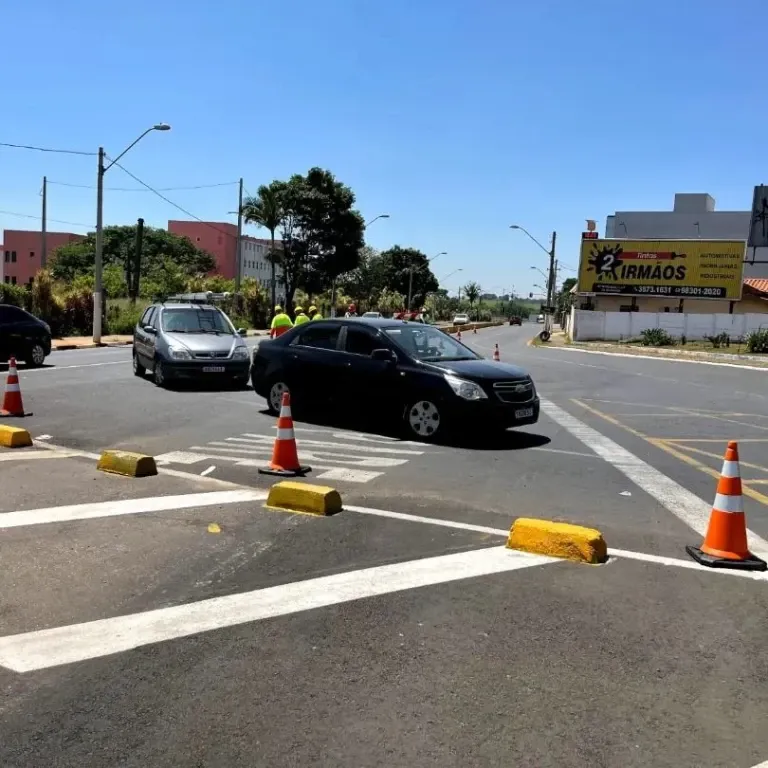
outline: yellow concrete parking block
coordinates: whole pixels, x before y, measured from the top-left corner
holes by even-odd
[[[526,518],[518,518],[511,527],[506,547],[531,553],[592,564],[603,563],[607,558],[607,547],[601,533],[595,529],[559,522]]]
[[[29,433],[26,429],[14,427],[6,425],[0,425],[0,446],[8,448],[19,448],[32,446],[33,442]]]
[[[97,465],[97,469],[106,472],[136,478],[154,476],[158,474],[154,457],[132,452],[115,450],[107,450],[102,453]]]
[[[289,481],[284,481],[273,485],[270,489],[266,505],[267,507],[286,511],[326,516],[335,514],[341,511],[342,505],[340,494],[334,489],[329,487]]]

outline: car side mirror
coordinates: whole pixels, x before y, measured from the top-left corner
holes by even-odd
[[[394,364],[397,360],[396,355],[389,349],[382,348],[378,349],[374,349],[371,354],[371,359],[375,361],[385,362]]]
[[[146,325],[148,326],[144,326],[144,331],[149,334],[152,335],[156,335],[157,333],[157,329],[150,325]]]
[[[240,328],[238,329],[237,330],[237,334],[241,336],[247,336],[247,329],[245,328]]]

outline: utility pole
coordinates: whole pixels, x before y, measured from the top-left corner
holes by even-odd
[[[242,239],[243,217],[243,198],[244,184],[242,176],[239,180],[238,220],[237,225],[236,256],[236,267],[235,284],[236,302],[239,309],[240,303],[239,295],[241,286],[242,258]]]
[[[409,284],[407,304],[407,310],[411,311],[412,296],[413,274],[413,268],[411,265],[409,272]]]
[[[94,278],[94,293],[93,340],[94,344],[101,345],[103,309],[103,189],[105,169],[104,163],[105,152],[103,147],[99,147],[98,152],[96,233],[95,243]]]
[[[133,268],[132,283],[129,287],[130,291],[130,302],[134,306],[140,290],[140,279],[142,259],[143,240],[144,228],[144,218],[138,218],[137,223],[135,246],[135,252]]]
[[[552,303],[554,299],[556,264],[555,260],[556,248],[556,241],[557,233],[553,230],[552,237],[552,243],[549,255],[549,278],[547,284],[547,311],[545,315],[545,330],[551,334],[552,330]]]
[[[47,258],[47,177],[43,176],[42,195],[41,238],[41,269],[46,268]]]

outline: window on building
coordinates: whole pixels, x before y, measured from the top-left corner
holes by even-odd
[[[17,283],[17,279],[16,276],[11,276],[11,284],[15,285]]]
[[[6,275],[4,278],[4,282],[6,283],[10,283],[10,277]]]
[[[11,262],[14,263],[17,261],[17,255],[16,251],[11,251]]]
[[[35,257],[35,251],[30,251],[29,255],[31,259]]]
[[[9,262],[10,258],[10,252],[6,250],[4,253],[4,260],[6,263]]]

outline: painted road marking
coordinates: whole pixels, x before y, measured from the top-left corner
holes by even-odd
[[[22,379],[25,375],[32,373],[41,373],[45,372],[49,373],[63,370],[116,365],[126,365],[131,362],[129,358],[125,360],[94,363],[67,365],[56,365],[40,368],[23,368],[18,371]]]
[[[563,561],[517,552],[502,546],[379,566],[312,579],[150,611],[0,638],[0,666],[16,672],[28,672],[106,656],[153,644],[266,619],[412,589],[507,572]]]
[[[432,447],[424,444],[371,434],[313,427],[294,427],[300,435],[298,442],[298,455],[301,462],[309,464],[317,474],[312,475],[319,480],[332,480],[359,484],[369,482],[382,476],[388,470],[403,466],[416,457],[423,456]],[[274,429],[270,429],[270,434],[246,433],[211,441],[203,445],[191,445],[182,450],[161,454],[155,457],[159,465],[178,464],[189,465],[204,461],[226,462],[242,467],[260,467],[266,464],[273,451],[275,435]],[[301,437],[301,433],[309,433],[310,438]],[[325,435],[333,439],[322,439]]]
[[[63,452],[58,452],[42,449],[40,450],[27,450],[15,451],[11,453],[0,453],[0,462],[24,460],[68,458],[78,455],[73,453]]]
[[[768,581],[768,572],[743,571],[728,569],[719,569],[707,568],[699,565],[695,561],[643,553],[620,549],[608,548],[608,556],[612,557],[637,560],[661,565],[678,567],[707,574],[745,578],[757,581]],[[345,506],[344,510],[358,513],[412,522],[470,531],[506,538],[509,536],[509,530],[489,527],[437,518],[415,515],[359,506]]]
[[[247,489],[121,500],[73,505],[0,513],[0,529],[117,516],[129,515],[176,510],[255,501],[264,501],[267,497],[266,491]]]
[[[614,441],[588,426],[552,402],[541,398],[541,408],[543,412],[625,476],[683,522],[703,537],[706,535],[712,506]],[[749,530],[748,539],[751,549],[756,552],[768,553],[768,542]],[[587,410],[594,410],[582,403]]]

